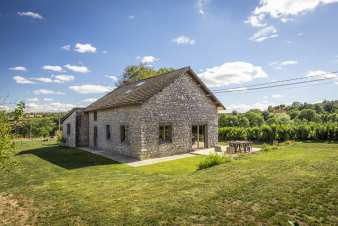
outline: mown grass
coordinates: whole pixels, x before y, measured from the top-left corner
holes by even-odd
[[[290,145],[282,145],[276,150],[249,155],[227,163],[203,170],[197,170],[198,163],[206,157],[199,156],[161,163],[154,165],[134,168],[74,149],[59,147],[51,142],[18,142],[15,159],[20,163],[17,168],[1,172],[0,183],[0,224],[17,225],[29,224],[34,225],[194,225],[290,225],[289,221],[305,225],[338,225],[338,145],[323,143],[297,143]]]

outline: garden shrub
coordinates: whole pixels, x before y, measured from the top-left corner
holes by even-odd
[[[61,144],[65,143],[65,139],[63,135],[63,132],[58,130],[56,133],[56,138],[58,143]]]
[[[219,128],[219,140],[245,140],[247,139],[253,141],[271,142],[277,140],[280,142],[284,142],[288,140],[338,140],[338,123],[326,123],[326,124],[303,122],[293,124],[289,125],[265,125],[261,127],[251,127],[247,128],[237,127],[229,127]]]
[[[204,159],[200,161],[198,166],[198,170],[209,168],[216,165],[222,164],[224,163],[229,162],[232,160],[228,157],[215,154],[210,154]]]

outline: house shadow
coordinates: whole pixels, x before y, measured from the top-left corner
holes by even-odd
[[[42,148],[28,150],[20,152],[16,155],[27,155],[31,154],[36,156],[51,163],[61,167],[69,170],[87,167],[93,166],[104,165],[115,164],[119,164],[119,162],[114,161],[104,157],[87,152],[74,148],[68,148],[55,145],[53,146],[49,146]]]

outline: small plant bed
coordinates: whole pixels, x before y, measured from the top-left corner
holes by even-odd
[[[215,154],[211,154],[199,162],[198,166],[198,170],[200,170],[212,167],[213,166],[214,166],[226,163],[231,161],[231,158],[227,156]]]

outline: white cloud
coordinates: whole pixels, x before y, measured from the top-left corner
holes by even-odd
[[[313,11],[318,7],[322,5],[330,4],[338,2],[338,0],[260,0],[259,4],[251,14],[248,19],[249,23],[253,26],[258,27],[256,26],[264,25],[268,15],[272,18],[277,19],[284,23],[294,19],[296,16],[303,15],[309,12]]]
[[[52,75],[53,79],[54,77],[57,82],[58,80],[58,84],[59,83],[65,82],[72,81],[76,78],[73,77],[75,76],[69,75],[59,74],[61,75]]]
[[[5,105],[0,105],[0,111],[9,111],[10,109],[11,108]]]
[[[38,102],[40,100],[37,98],[29,98],[28,101],[31,102]]]
[[[194,40],[191,38],[187,36],[183,35],[182,35],[180,36],[179,36],[173,39],[172,41],[176,43],[178,45],[193,45],[195,44],[195,40]]]
[[[205,5],[207,4],[207,0],[197,0],[196,5],[198,12],[200,15],[204,15],[205,13]]]
[[[278,98],[282,98],[284,96],[280,94],[274,94],[270,97],[277,99]]]
[[[102,50],[102,54],[107,54],[109,52],[106,50]]]
[[[28,79],[21,76],[14,76],[13,79],[17,82],[15,83],[22,84],[33,84],[36,83]]]
[[[91,71],[85,66],[77,65],[72,65],[68,64],[64,66],[66,68],[71,71],[81,73],[87,73]]]
[[[311,70],[313,71],[309,71],[305,77],[313,77],[315,79],[321,79],[334,78],[338,78],[337,74],[332,73],[321,70]]]
[[[68,111],[77,106],[73,104],[69,104],[57,102],[54,102],[50,103],[46,103],[42,104],[34,103],[27,103],[26,106],[26,111],[29,112],[64,112]]]
[[[105,77],[106,77],[113,80],[114,81],[118,81],[118,77],[117,76],[109,75],[105,75]]]
[[[219,86],[233,84],[238,84],[246,82],[251,81],[256,78],[263,78],[268,77],[267,73],[260,67],[246,62],[236,61],[238,62],[227,62],[221,65],[212,68],[208,68],[203,72],[198,75],[210,86]]]
[[[40,77],[36,78],[30,78],[33,80],[45,83],[53,83],[53,80],[50,78],[43,77]]]
[[[235,111],[242,112],[246,112],[250,110],[251,109],[258,109],[262,110],[262,111],[267,109],[268,107],[269,106],[276,105],[267,101],[261,101],[263,102],[259,102],[252,104],[235,104],[227,105],[226,108],[227,106],[226,112],[231,113],[229,112]]]
[[[266,15],[263,14],[259,15],[256,16],[254,15],[249,16],[247,20],[244,22],[247,23],[254,27],[262,27],[267,26],[267,22],[266,24],[263,20],[265,16]]]
[[[263,42],[264,40],[278,37],[277,30],[274,26],[267,26],[269,27],[265,27],[259,30],[253,35],[249,38],[249,40],[257,42]]]
[[[71,49],[71,45],[67,45],[69,44],[62,46],[61,49],[66,51],[70,51]]]
[[[134,15],[130,15],[129,14],[128,19],[132,20],[136,18],[135,17]]]
[[[95,47],[88,43],[84,44],[80,43],[76,43],[74,50],[75,51],[81,53],[95,53],[96,51],[96,47]]]
[[[41,68],[44,70],[58,72],[62,72],[63,70],[64,69],[60,66],[54,65],[45,65]]]
[[[36,19],[40,19],[40,20],[44,19],[44,17],[38,13],[29,11],[25,12],[20,12],[16,13],[20,16],[24,16],[29,17]]]
[[[141,57],[139,56],[135,58],[138,59],[139,59],[142,64],[150,65],[155,62],[160,60],[158,59],[160,58],[157,58],[153,56],[145,56]]]
[[[280,70],[284,67],[286,66],[295,65],[299,63],[298,61],[294,60],[287,60],[283,61],[275,61],[270,64],[270,65],[276,69]]]
[[[78,93],[85,94],[105,93],[110,91],[114,89],[115,87],[104,86],[100,85],[96,85],[86,84],[87,85],[71,86],[68,88]]]
[[[21,66],[17,66],[15,67],[10,67],[9,70],[18,71],[27,71],[26,67]]]
[[[53,75],[50,77],[38,77],[30,78],[30,80],[32,80],[44,83],[62,83],[72,81],[74,80],[74,76],[61,74],[59,75]]]
[[[32,92],[36,95],[64,95],[65,93],[57,91],[44,89],[37,89],[39,90],[35,90]]]
[[[48,101],[53,101],[53,99],[51,98],[43,98],[43,101],[50,102]]]
[[[83,102],[90,103],[95,101],[98,99],[96,98],[88,98],[81,101]]]

